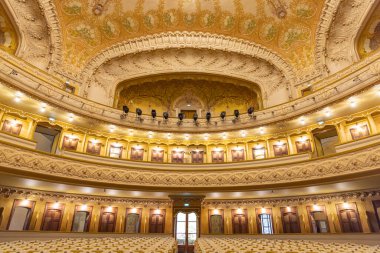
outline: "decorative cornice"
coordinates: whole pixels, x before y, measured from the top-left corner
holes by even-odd
[[[159,49],[182,48],[188,48],[205,49],[227,51],[262,59],[274,65],[283,72],[289,83],[293,83],[295,79],[295,74],[291,65],[284,60],[278,55],[263,46],[245,40],[221,35],[199,32],[181,32],[171,32],[156,34],[129,40],[115,45],[102,51],[90,60],[85,66],[81,74],[81,78],[85,87],[87,87],[92,76],[99,67],[112,59],[131,54],[135,54],[141,52],[147,52]]]
[[[196,167],[192,170],[181,170],[180,164],[177,170],[162,171],[162,164],[157,164],[157,169],[140,167],[135,169],[133,165],[138,163],[125,161],[125,166],[107,165],[106,163],[98,164],[80,160],[76,160],[48,154],[0,143],[0,166],[6,171],[14,173],[32,173],[42,177],[47,176],[63,178],[85,182],[100,183],[112,185],[123,185],[132,187],[172,188],[179,187],[189,189],[226,188],[246,187],[261,187],[274,185],[305,182],[313,180],[326,180],[341,176],[353,176],[374,173],[380,170],[380,145],[373,146],[328,157],[295,163],[274,165],[269,167],[247,167],[247,163],[243,163],[231,170],[211,170],[213,165]]]
[[[29,189],[16,188],[14,187],[0,186],[0,197],[9,198],[19,198],[38,199],[52,201],[60,201],[79,202],[84,203],[93,202],[101,204],[107,204],[114,203],[125,204],[131,206],[141,206],[148,207],[148,206],[156,208],[159,207],[171,207],[173,201],[164,199],[149,199],[129,198],[87,195],[64,193],[52,192]]]
[[[347,192],[342,192],[327,194],[312,195],[308,195],[292,197],[271,198],[259,199],[261,198],[253,199],[231,200],[206,200],[202,203],[204,208],[218,208],[241,207],[255,206],[258,207],[266,207],[270,206],[274,207],[279,206],[288,206],[306,204],[317,204],[321,202],[328,203],[333,202],[356,201],[362,201],[376,197],[380,196],[380,189],[374,189],[372,190],[359,191]]]

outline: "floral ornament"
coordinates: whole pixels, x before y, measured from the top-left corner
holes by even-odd
[[[281,48],[286,49],[293,45],[295,42],[299,42],[308,40],[310,37],[310,31],[308,28],[304,27],[292,27],[294,28],[290,28],[283,33],[279,41],[279,44]]]
[[[124,17],[122,21],[122,24],[127,31],[127,32],[132,33],[137,31],[139,27],[139,24],[137,20],[133,17],[131,13],[127,13]]]
[[[63,10],[66,14],[71,15],[79,15],[81,12],[82,7],[82,3],[80,1],[76,0],[70,0],[72,1],[68,1],[63,4]]]
[[[96,37],[96,30],[89,25],[88,24],[80,23],[72,28],[71,30],[70,28],[70,35],[74,37],[78,37],[81,38],[89,44],[89,45],[94,46],[95,46],[97,42]]]
[[[313,16],[316,10],[314,6],[310,5],[312,4],[308,2],[300,2],[302,3],[298,3],[295,8],[295,13],[298,17],[303,18],[309,18]]]
[[[164,13],[163,18],[163,22],[164,20],[165,25],[170,26],[176,25],[178,23],[177,10],[173,9],[171,10],[170,10]]]
[[[273,40],[276,36],[278,31],[278,29],[274,24],[270,23],[263,25],[260,30],[260,38],[265,41],[269,41]]]
[[[194,13],[185,13],[183,18],[184,22],[186,25],[190,25],[194,24],[196,18],[196,14]]]
[[[103,24],[102,29],[105,35],[110,38],[114,38],[118,36],[120,32],[117,24],[114,22],[110,20],[105,20]]]
[[[242,34],[247,35],[252,34],[256,27],[257,27],[257,23],[253,17],[246,17],[245,19],[244,17],[240,23],[240,30]]]
[[[204,27],[208,27],[212,26],[215,22],[215,15],[209,11],[204,11],[201,16],[201,25]]]
[[[158,19],[156,14],[155,11],[150,11],[143,17],[144,25],[149,29],[153,29],[158,26]]]
[[[234,27],[235,23],[235,19],[231,14],[227,12],[228,13],[223,13],[222,20],[222,29],[226,30],[230,30]]]

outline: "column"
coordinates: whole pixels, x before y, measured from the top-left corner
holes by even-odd
[[[38,122],[34,120],[31,121],[33,122],[31,122],[29,127],[28,132],[27,138],[31,140],[35,139],[34,138],[34,133],[36,129]]]
[[[338,129],[337,130],[338,135],[340,142],[340,143],[344,143],[347,142],[347,139],[345,131],[345,127],[342,122],[334,126]]]
[[[279,234],[283,233],[282,222],[281,218],[281,214],[280,207],[275,206],[277,207],[272,207],[272,216],[273,222],[274,228],[273,226],[274,232],[274,234]]]
[[[287,140],[288,144],[289,152],[290,155],[295,154],[296,154],[295,149],[294,151],[294,146],[292,140],[290,136],[287,136]]]
[[[118,233],[124,233],[125,231],[124,225],[125,225],[126,210],[126,206],[117,205],[118,210],[117,214],[116,225],[115,232]]]
[[[366,211],[365,202],[361,200],[359,200],[356,202],[357,206],[359,215],[362,228],[364,234],[365,233],[371,233],[370,225],[369,224],[369,220]]]
[[[4,208],[2,216],[2,218],[0,226],[0,230],[6,230],[9,222],[10,217],[13,204],[14,200],[14,198],[1,198],[0,201],[0,207],[2,207]]]
[[[340,233],[341,231],[338,214],[337,215],[336,203],[332,203],[330,202],[325,204],[326,208],[326,212],[328,217],[330,233]]]
[[[372,116],[373,115],[368,115],[367,118],[369,125],[371,135],[377,134],[378,132],[375,121],[374,120]]]
[[[62,218],[61,226],[60,231],[63,232],[70,232],[73,220],[73,218],[75,210],[75,204],[70,202],[66,202],[65,205],[64,214]]]

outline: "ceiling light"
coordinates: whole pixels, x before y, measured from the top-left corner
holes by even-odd
[[[43,102],[40,104],[40,112],[45,112],[46,110],[47,104]]]
[[[187,140],[189,140],[190,136],[187,134],[185,134],[184,138]]]
[[[153,132],[148,132],[148,138],[152,138],[153,136]]]
[[[172,134],[171,133],[167,133],[167,139],[171,139],[172,138]]]
[[[21,99],[23,95],[20,91],[17,91],[15,94],[15,96],[14,101],[18,103],[21,102]]]
[[[134,132],[131,128],[128,133],[130,135],[128,136],[133,136],[134,134]]]
[[[347,101],[349,101],[350,108],[351,107],[353,108],[357,106],[357,101],[353,98],[351,98]]]
[[[191,107],[191,104],[187,104],[187,107]]]
[[[223,133],[222,136],[223,139],[226,139],[227,137],[227,133]]]
[[[74,114],[70,113],[68,117],[69,122],[73,122],[74,120]]]
[[[306,119],[303,117],[301,117],[300,122],[303,126],[304,125],[306,124]]]
[[[260,134],[264,134],[265,130],[263,127],[260,127],[259,130]]]
[[[332,113],[330,109],[329,108],[325,108],[324,112],[326,117],[330,117]]]
[[[207,134],[204,134],[204,139],[207,140],[209,139],[209,134],[205,133]]]
[[[54,122],[56,120],[54,119],[56,118],[52,117],[47,118],[50,120],[48,121]]]
[[[246,137],[247,134],[246,131],[242,130],[240,133],[242,137]]]
[[[322,121],[318,121],[319,126],[320,125],[323,125],[325,122],[321,120]]]
[[[116,127],[114,125],[110,125],[109,127],[109,131],[112,133],[115,131]]]

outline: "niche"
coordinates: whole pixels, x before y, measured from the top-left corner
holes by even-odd
[[[203,163],[204,159],[204,151],[200,150],[196,150],[191,152],[191,162],[194,163]]]
[[[11,120],[5,119],[2,127],[2,131],[3,131],[10,134],[15,135],[20,135],[23,124],[19,121],[15,119],[13,120]]]
[[[75,232],[89,232],[90,225],[92,212],[93,208],[92,206],[82,205],[77,205],[75,208],[74,218],[73,220],[72,231]]]
[[[138,161],[142,161],[143,159],[144,153],[144,149],[141,147],[132,147],[131,150],[130,160]]]
[[[165,218],[166,210],[164,209],[152,209],[150,210],[149,229],[149,233],[164,233],[165,225]]]
[[[257,223],[257,227],[260,234],[272,234],[274,233],[273,224],[272,213],[272,209],[270,208],[260,208],[262,209],[256,208],[256,212],[257,216],[256,217]]]
[[[126,212],[125,231],[125,233],[140,233],[140,226],[141,222],[142,210],[141,208],[128,208]]]
[[[232,219],[233,233],[236,234],[247,234],[248,232],[248,214],[247,209],[242,209],[238,208],[240,209],[233,209],[231,210],[232,214]]]
[[[244,149],[235,148],[237,149],[231,149],[232,162],[238,162],[243,161],[245,160]]]
[[[314,129],[312,132],[314,139],[316,150],[318,156],[323,156],[336,153],[335,145],[339,144],[339,138],[335,126],[329,125],[326,126],[320,129]]]
[[[281,211],[283,227],[283,232],[286,233],[299,233],[301,232],[300,227],[298,214],[297,209],[296,207],[281,207]]]
[[[8,226],[8,230],[13,231],[28,230],[29,228],[33,212],[35,205],[35,201],[23,200],[14,200],[9,222]]]
[[[307,206],[306,208],[307,210],[310,223],[311,231],[313,233],[327,233],[329,232],[329,228],[327,215],[325,206],[314,205],[312,206]]]
[[[110,207],[102,207],[101,210],[99,224],[99,232],[115,232],[116,223],[117,213],[118,208],[109,206]]]
[[[215,150],[211,152],[212,159],[212,163],[223,163],[224,161],[224,151],[222,150]]]
[[[34,133],[34,140],[37,142],[36,149],[42,151],[46,152],[53,153],[55,152],[60,134],[62,129],[58,126],[53,126],[48,123],[43,122],[38,124]]]
[[[336,205],[337,209],[342,232],[345,233],[355,233],[362,232],[359,215],[357,208],[356,203],[341,203],[343,204],[338,204]]]
[[[219,209],[215,209],[213,210],[209,210],[209,230],[210,234],[223,234],[224,232],[224,210]]]
[[[180,150],[174,150],[172,151],[172,155],[171,162],[174,163],[184,163],[184,156],[185,152]]]
[[[156,162],[163,162],[164,160],[164,150],[162,149],[152,149],[151,156],[151,161]]]
[[[59,231],[60,229],[61,224],[63,216],[65,205],[57,202],[55,203],[47,203],[46,206],[41,228],[42,231]]]

